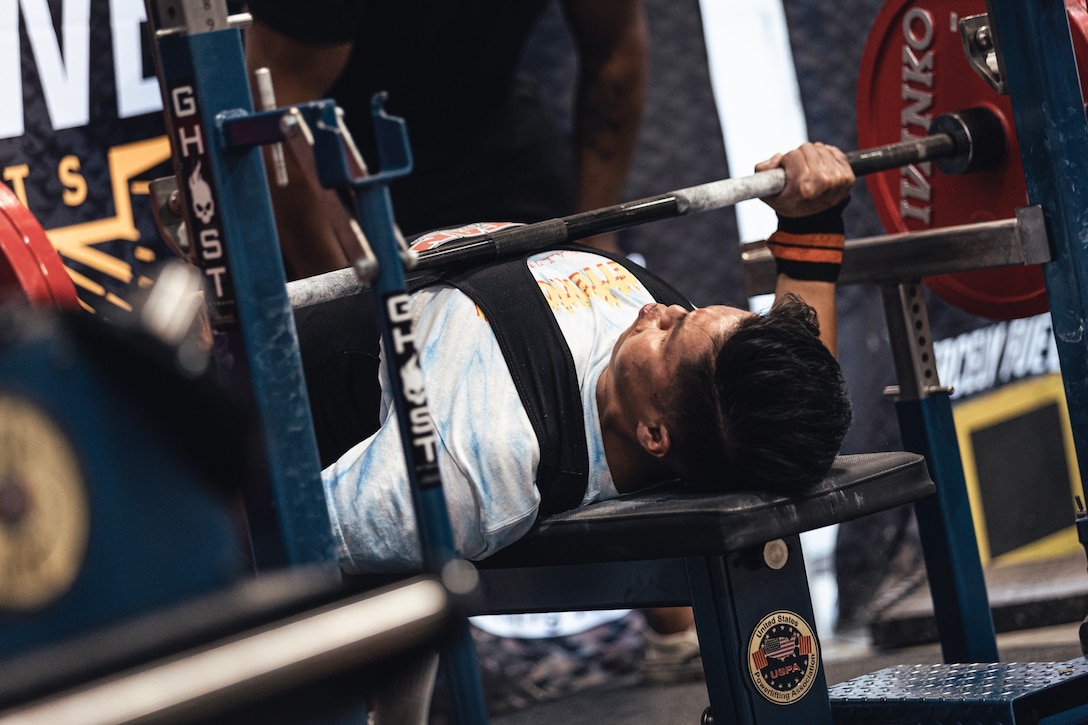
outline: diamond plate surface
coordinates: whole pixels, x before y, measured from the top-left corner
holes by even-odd
[[[838,684],[829,689],[836,723],[879,722],[884,723],[1017,723],[1013,709],[1019,701],[1029,697],[1045,697],[1048,689],[1071,682],[1079,695],[1077,705],[1088,704],[1088,661],[1082,658],[1066,662],[903,665],[891,667]]]

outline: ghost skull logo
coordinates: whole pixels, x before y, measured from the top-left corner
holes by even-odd
[[[201,173],[202,167],[202,162],[198,161],[188,181],[191,201],[194,213],[205,224],[210,223],[215,210],[215,205],[210,186],[202,177]]]
[[[413,354],[401,367],[402,383],[405,397],[409,403],[415,406],[423,405],[425,401],[422,370],[419,365],[418,355]]]

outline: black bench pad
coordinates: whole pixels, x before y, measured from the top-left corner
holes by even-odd
[[[637,493],[543,518],[520,540],[478,564],[481,569],[624,561],[722,554],[906,504],[931,494],[936,490],[922,456],[913,453],[891,452],[840,456],[825,480],[815,489],[801,496],[787,496],[751,491],[712,493],[692,490],[676,483],[660,485]]]

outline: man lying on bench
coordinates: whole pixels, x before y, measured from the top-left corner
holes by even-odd
[[[446,275],[412,293],[411,306],[423,385],[438,438],[437,454],[457,549],[467,559],[481,559],[523,536],[539,515],[569,509],[677,477],[696,485],[800,490],[823,479],[838,452],[852,416],[841,372],[834,356],[836,328],[834,291],[844,240],[842,216],[855,176],[840,149],[808,143],[756,166],[760,170],[781,166],[788,177],[783,192],[765,200],[779,215],[779,227],[769,241],[780,270],[774,307],[765,317],[722,305],[695,309],[670,286],[635,265],[572,245]],[[389,397],[377,388],[379,352],[373,321],[360,319],[369,294],[295,310],[324,471],[322,475],[343,568],[350,573],[415,570],[422,565],[399,433]],[[416,249],[452,235],[445,232],[416,240]]]

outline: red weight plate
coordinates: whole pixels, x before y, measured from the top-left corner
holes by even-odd
[[[36,305],[50,306],[54,304],[52,293],[37,261],[31,253],[23,237],[15,228],[4,214],[0,214],[0,298],[5,300],[17,297]]]
[[[25,207],[14,193],[4,185],[0,183],[0,213],[4,214],[17,232],[23,237],[30,252],[38,264],[56,305],[65,308],[75,308],[79,306],[78,295],[74,284],[69,276],[59,255],[35,216]]]
[[[926,134],[931,120],[941,114],[981,106],[995,112],[1006,130],[1007,142],[1003,161],[997,169],[956,176],[945,175],[928,162],[866,177],[878,214],[889,234],[1012,218],[1017,207],[1027,204],[1026,187],[1009,99],[996,93],[968,64],[960,37],[959,19],[986,13],[985,0],[891,0],[884,5],[871,30],[861,64],[857,101],[858,147],[872,147]],[[940,296],[961,309],[990,319],[1010,319],[1042,313],[1049,307],[1040,266],[1002,268],[928,278],[924,281]],[[1088,58],[1085,24],[1074,19],[1074,36],[1079,58]],[[1066,0],[1071,12],[1077,0]]]

